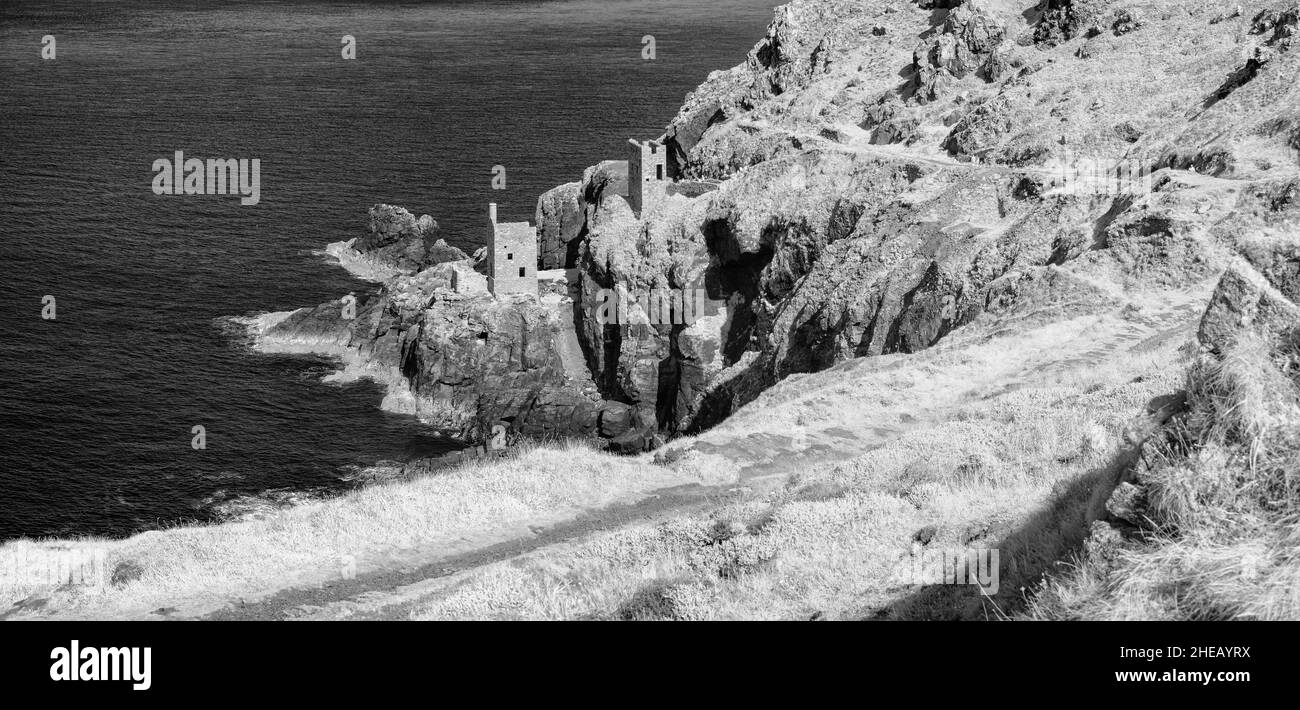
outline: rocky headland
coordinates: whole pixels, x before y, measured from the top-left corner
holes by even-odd
[[[934,0],[870,2],[798,0],[784,6],[742,65],[713,73],[689,96],[661,137],[669,180],[659,199],[635,208],[627,161],[609,160],[539,197],[537,212],[539,269],[565,270],[568,299],[547,332],[576,336],[586,363],[582,391],[599,414],[567,418],[583,431],[659,444],[656,466],[794,473],[764,517],[794,515],[801,495],[842,497],[894,489],[927,520],[912,537],[913,554],[933,541],[997,540],[1007,565],[998,608],[1026,609],[1023,589],[1042,584],[1026,613],[1043,618],[1176,618],[1188,614],[1283,617],[1293,613],[1295,477],[1300,438],[1296,360],[1300,286],[1300,8],[1292,2],[1139,3],[1122,0]],[[528,340],[540,354],[500,370],[456,368],[479,396],[478,420],[571,412],[517,402],[557,392],[521,383],[554,380],[553,347]],[[603,293],[618,288],[706,291],[708,307],[693,322],[627,330],[594,318]],[[449,339],[423,336],[415,347],[387,345],[406,384],[419,393],[456,391],[445,374]],[[957,586],[888,600],[877,617],[987,616],[989,598]],[[407,286],[385,292],[358,341],[364,349],[445,308],[416,298],[406,316],[380,316]],[[970,499],[962,481],[971,476],[1039,479],[1020,495],[1046,512],[998,507],[1003,483],[988,483],[988,501]],[[1271,564],[1268,580],[1252,586],[1216,560],[1238,560],[1244,551]],[[1131,380],[1069,391],[1049,383],[1088,369]],[[990,443],[1018,440],[1032,414],[1070,433],[1039,432],[1024,446]],[[749,526],[730,542],[797,546]],[[524,328],[482,331],[516,353]],[[1070,448],[1044,467],[1037,452],[1062,435]],[[1076,574],[1043,583],[1053,564],[1071,554]],[[931,498],[952,489],[966,514],[956,515]],[[1195,599],[1160,592],[1173,578],[1199,591]],[[597,431],[612,404],[628,430]],[[532,305],[481,301],[486,312],[526,312]],[[987,402],[980,425],[967,424],[972,401]],[[876,368],[850,376],[850,364],[889,357]],[[830,552],[808,548],[794,554],[811,560]],[[806,467],[833,467],[797,483]]]
[[[161,606],[191,618],[1010,619],[1300,619],[1300,57],[1296,0],[1023,0],[796,0],[784,6],[741,65],[713,73],[689,96],[656,143],[600,163],[537,200],[537,293],[492,294],[486,254],[467,255],[439,240],[435,221],[386,204],[372,208],[370,234],[328,248],[346,268],[382,284],[377,293],[255,319],[258,349],[338,356],[344,377],[370,377],[388,386],[384,407],[413,414],[452,437],[480,443],[504,426],[511,437],[584,439],[623,457],[575,443],[522,443],[508,454],[291,508],[263,521],[153,532],[109,545],[109,564],[148,570],[92,596],[70,588],[15,591],[11,615],[155,617]],[[616,290],[704,294],[689,322],[610,322],[600,306]],[[925,561],[953,553],[997,553],[994,585],[948,583],[916,574]],[[646,155],[666,159],[652,199],[628,175],[648,177]]]
[[[340,358],[344,367],[335,379],[366,377],[385,385],[384,409],[415,415],[446,436],[470,443],[483,441],[496,423],[508,424],[511,436],[615,439],[635,426],[630,406],[602,400],[588,375],[563,362],[564,333],[572,328],[569,311],[558,306],[563,295],[495,297],[489,291],[480,256],[474,259],[436,237],[437,225],[426,215],[418,219],[400,207],[377,205],[370,210],[370,235],[328,246],[343,266],[360,277],[383,282],[378,296],[349,296],[319,306],[263,316],[253,326],[257,349],[264,352],[322,354]]]
[[[1198,11],[1091,0],[1054,0],[1034,6],[991,0],[862,3],[802,0],[785,5],[742,65],[714,73],[690,96],[659,139],[667,148],[670,182],[662,198],[637,215],[629,204],[627,160],[608,160],[538,198],[538,269],[567,271],[564,308],[518,299],[495,299],[472,283],[483,265],[436,239],[436,222],[384,205],[371,210],[371,235],[329,248],[347,268],[386,283],[379,297],[358,305],[356,320],[342,321],[338,302],[295,313],[261,334],[265,348],[306,347],[338,354],[391,387],[387,406],[415,413],[438,428],[472,440],[498,421],[518,433],[623,438],[620,448],[707,429],[789,374],[816,372],[852,358],[922,351],[985,313],[1015,311],[1022,303],[1053,303],[1056,316],[1124,306],[1124,291],[1160,289],[1215,273],[1247,222],[1276,234],[1292,215],[1300,131],[1295,114],[1294,9],[1258,10],[1249,17],[1223,17],[1208,34]],[[707,291],[707,311],[692,322],[630,330],[597,321],[600,294],[616,287]],[[1065,185],[1061,176],[1084,160],[1132,167],[1102,181]],[[565,372],[558,354],[569,330],[578,336],[588,373]],[[1176,70],[1186,79],[1154,89],[1148,78]],[[1150,53],[1153,33],[1178,51]]]

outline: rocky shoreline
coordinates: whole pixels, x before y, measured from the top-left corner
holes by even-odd
[[[594,438],[623,453],[646,450],[671,437],[707,430],[787,375],[816,372],[857,357],[918,352],[981,316],[1031,308],[1059,317],[1116,303],[1113,291],[1087,272],[1154,285],[1211,274],[1222,265],[1202,237],[1212,180],[1243,179],[1255,186],[1238,209],[1263,208],[1294,183],[1296,167],[1275,159],[1300,140],[1283,104],[1261,103],[1277,74],[1292,66],[1293,14],[1263,13],[1247,28],[1262,52],[1250,76],[1214,94],[1201,113],[1188,117],[1130,111],[1109,117],[1064,96],[1045,109],[1040,106],[1073,76],[1052,52],[1060,43],[1085,35],[1091,52],[1108,51],[1143,24],[1117,3],[1046,2],[1031,21],[989,0],[862,5],[834,0],[798,0],[783,7],[743,64],[710,74],[654,143],[668,151],[662,194],[643,205],[635,178],[642,156],[602,162],[539,197],[536,212],[538,270],[564,270],[570,277],[550,294],[493,296],[486,284],[486,256],[469,256],[437,238],[437,222],[385,204],[371,208],[370,234],[327,248],[345,269],[383,284],[378,296],[355,303],[355,318],[344,318],[345,300],[281,316],[259,334],[262,351],[322,353],[343,359],[343,377],[370,377],[388,386],[384,407],[412,414],[450,436],[474,444],[500,424],[513,436]],[[638,328],[605,322],[597,315],[602,299],[612,290],[707,293],[699,318]],[[1061,186],[1052,166],[1069,165],[1079,146],[1143,172],[1139,191],[1121,184]],[[586,364],[584,373],[563,356],[575,337]],[[903,84],[890,72],[864,72],[865,66],[903,66]],[[1218,132],[1220,139],[1193,155],[1184,148]],[[1223,140],[1224,130],[1252,131],[1252,140]]]
[[[657,141],[637,142],[627,161],[606,161],[539,197],[536,225],[491,223],[488,249],[470,256],[439,241],[436,222],[387,204],[370,209],[370,234],[327,247],[344,267],[380,282],[377,293],[244,320],[259,352],[323,353],[343,363],[337,377],[370,377],[388,386],[383,406],[409,413],[470,446],[453,457],[377,465],[344,479],[356,484],[408,479],[297,507],[303,492],[278,489],[221,503],[227,511],[264,520],[156,531],[105,544],[114,578],[108,588],[18,588],[5,615],[308,619],[1263,620],[1300,618],[1300,146],[1300,6],[1293,0],[1188,5],[1117,0],[1044,0],[1030,9],[996,0],[797,0],[784,7],[743,65],[710,75]],[[703,294],[687,320],[685,299],[672,303],[668,320],[650,318],[639,300],[610,320],[608,296],[620,292]],[[613,456],[587,445],[496,445],[512,437],[586,439],[628,453],[671,440],[650,456]],[[972,554],[984,560],[978,585],[933,572]],[[443,475],[425,475],[452,461],[468,461]]]
[[[364,377],[385,385],[382,409],[416,416],[439,434],[468,444],[481,443],[496,424],[507,424],[511,436],[615,439],[632,431],[633,422],[629,406],[601,400],[590,380],[571,376],[562,363],[558,345],[568,324],[556,314],[564,313],[538,299],[519,296],[496,298],[487,289],[480,262],[436,238],[436,224],[426,216],[418,219],[402,208],[379,204],[371,210],[371,236],[329,246],[329,252],[339,257],[340,264],[358,277],[382,280],[379,295],[343,298],[311,308],[260,316],[249,325],[256,352],[323,355],[339,359],[343,368],[330,379],[342,382]]]

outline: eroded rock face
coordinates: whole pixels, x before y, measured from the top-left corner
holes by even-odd
[[[576,262],[576,241],[581,231],[584,217],[579,199],[582,183],[573,182],[559,186],[543,194],[538,201],[535,220],[538,231],[538,270],[572,268]]]
[[[1266,9],[1259,12],[1253,19],[1251,25],[1251,33],[1266,36],[1270,44],[1278,43],[1283,44],[1288,48],[1294,42],[1294,38],[1300,33],[1300,5],[1295,7]]]
[[[1231,229],[1238,232],[1233,245],[1240,258],[1231,262],[1219,282],[1202,318],[1199,329],[1199,340],[1206,349],[1219,356],[1228,352],[1241,336],[1248,333],[1268,340],[1290,333],[1300,334],[1300,267],[1300,178],[1252,184],[1237,194]]]
[[[1201,343],[1217,356],[1227,353],[1242,335],[1247,333],[1267,339],[1300,333],[1300,273],[1300,230],[1289,240],[1261,240],[1244,249],[1245,261],[1230,268],[1220,281],[1201,321],[1198,336]]]
[[[941,32],[919,44],[913,54],[913,98],[923,103],[935,100],[943,93],[943,84],[948,77],[959,79],[978,74],[990,80],[999,79],[1009,68],[1009,46],[1003,46],[1007,38],[1007,31],[1001,21],[982,0],[970,0],[951,11],[943,23]]]
[[[918,137],[917,132],[921,124],[921,120],[907,111],[901,99],[890,97],[883,97],[880,102],[868,108],[862,121],[858,124],[860,128],[873,131],[871,140],[872,144],[913,143]]]
[[[404,208],[380,203],[371,208],[369,214],[370,234],[357,238],[352,244],[352,248],[364,258],[380,266],[385,266],[403,274],[413,274],[428,266],[467,258],[462,251],[437,237],[438,225],[429,215],[423,215],[418,219]]]
[[[550,306],[530,297],[494,298],[488,291],[478,261],[436,239],[436,223],[427,216],[417,219],[401,207],[378,205],[370,210],[370,234],[340,246],[341,261],[362,275],[385,282],[379,294],[355,304],[355,318],[345,317],[348,306],[343,300],[292,313],[260,336],[263,350],[324,353],[342,358],[345,376],[367,376],[388,386],[384,407],[417,416],[444,434],[470,442],[483,441],[497,424],[504,424],[514,436],[600,437],[618,443],[619,450],[640,450],[653,438],[655,397],[604,399],[588,373],[566,368],[560,352],[567,333],[574,328],[574,308],[564,305],[565,294],[543,293]],[[610,160],[590,169],[581,181],[562,186],[543,195],[538,205],[541,246],[539,265],[556,268],[574,265],[578,259],[577,238],[589,227],[613,234],[635,221],[626,205],[627,163]],[[629,389],[656,386],[637,357],[617,357],[625,362],[620,376]],[[645,421],[637,402],[647,401]],[[646,352],[655,351],[656,343],[647,343]]]
[[[576,240],[582,295],[576,323],[593,376],[606,397],[627,403],[663,432],[692,431],[710,426],[785,375],[823,369],[845,359],[925,349],[985,312],[1006,313],[1022,306],[1058,313],[1115,306],[1115,296],[1072,271],[1100,269],[1156,285],[1209,277],[1215,266],[1202,236],[1209,223],[1188,215],[1177,184],[1156,195],[1060,192],[1043,166],[1096,119],[1042,108],[1048,61],[1015,50],[1015,38],[1034,35],[1036,19],[985,1],[918,3],[916,16],[894,7],[824,1],[795,2],[779,11],[767,34],[741,66],[714,73],[690,96],[665,133],[677,177],[719,180],[717,191],[669,201],[639,220],[609,185],[608,164],[587,170],[576,198],[584,220]],[[597,323],[589,316],[601,291],[620,284],[640,288],[704,285],[717,311],[689,328],[648,328],[634,334]],[[1049,0],[1037,28],[1060,41],[1110,30],[1114,36],[1133,34],[1144,21],[1117,3]],[[923,154],[927,141],[968,165],[960,168],[934,160],[871,152],[866,146],[902,143]],[[1117,121],[1108,134],[1117,146],[1155,142],[1130,121]],[[911,82],[870,82],[899,55],[913,62]],[[877,42],[912,27],[923,40],[909,55]]]
[[[719,306],[706,295],[708,256],[699,233],[701,199],[672,193],[660,202],[649,220],[638,220],[626,203],[623,182],[610,176],[610,167],[626,169],[626,163],[615,166],[604,164],[588,170],[581,184],[580,212],[586,216],[577,252],[578,296],[575,306],[575,328],[594,379],[604,397],[629,404],[647,428],[672,430],[694,407],[690,393],[700,388],[712,355],[711,338],[699,322],[717,316]],[[644,313],[645,304],[634,304],[613,321],[600,309],[614,298],[649,296],[656,293],[668,294],[673,298],[691,297],[691,313],[673,308],[666,319],[657,317],[653,323]]]
[[[745,62],[754,78],[747,101],[750,105],[769,96],[778,95],[804,85],[813,75],[825,71],[831,59],[831,48],[835,40],[822,16],[814,11],[815,5],[791,3],[778,8],[775,20],[769,26],[767,36],[755,46]]]
[[[1016,190],[1028,177],[1009,172],[973,180],[978,171],[947,172],[925,162],[896,161],[827,148],[762,162],[722,183],[717,191],[689,199],[670,199],[647,220],[636,220],[620,197],[593,187],[581,191],[596,201],[581,206],[591,221],[584,225],[579,264],[582,294],[577,326],[594,377],[606,397],[633,405],[643,420],[666,432],[693,431],[710,426],[775,382],[791,373],[816,371],[853,357],[923,350],[994,303],[1003,308],[1020,290],[997,281],[1012,271],[1048,268],[1071,236],[1064,222],[1106,210],[1063,197],[1046,200]],[[633,291],[655,288],[704,288],[710,301],[704,317],[686,327],[616,328],[592,318],[601,294],[621,285]]]
[[[641,424],[633,417],[625,415],[627,406],[603,401],[587,379],[575,379],[564,368],[557,343],[569,324],[557,317],[557,312],[528,297],[495,299],[482,284],[467,284],[467,279],[482,279],[468,259],[432,266],[410,277],[399,277],[388,281],[380,292],[356,304],[355,318],[348,318],[343,301],[296,311],[261,335],[261,348],[266,351],[323,353],[343,359],[345,376],[367,376],[389,387],[383,406],[391,410],[415,415],[443,434],[469,442],[483,441],[498,423],[516,435],[568,437],[621,436]]]
[[[1234,269],[1228,272],[1220,282],[1201,322],[1198,336],[1202,344],[1217,354],[1226,354],[1243,332],[1280,333],[1300,328],[1300,310],[1293,301],[1271,286],[1266,279],[1260,279],[1253,274]]]
[[[953,156],[985,156],[998,147],[1002,140],[1013,130],[1012,112],[1010,104],[1005,96],[999,95],[975,107],[956,124],[944,143],[944,148]]]
[[[1052,45],[1082,36],[1090,36],[1098,34],[1109,24],[1107,20],[1113,20],[1115,0],[1043,0],[1037,8],[1043,14],[1034,32],[1034,41]]]
[[[1247,230],[1274,236],[1296,200],[1277,158],[1283,146],[1300,145],[1293,53],[1277,53],[1292,31],[1286,13],[1259,19],[1254,40],[1276,56],[1226,91],[1220,86],[1242,55],[1230,38],[1198,49],[1224,69],[1197,74],[1191,87],[1159,79],[1173,64],[1143,75],[1124,70],[1125,82],[1146,81],[1141,91],[1116,90],[1104,55],[1113,44],[1161,42],[1161,15],[1133,15],[1122,4],[1089,0],[1045,0],[1041,16],[991,1],[898,3],[798,0],[784,7],[743,64],[711,75],[690,95],[664,133],[676,186],[640,216],[627,205],[627,162],[607,160],[538,199],[539,267],[569,268],[574,300],[564,311],[492,300],[450,277],[470,270],[464,261],[435,264],[399,244],[427,239],[427,227],[402,212],[383,213],[370,246],[426,266],[386,289],[354,325],[316,334],[326,346],[364,350],[410,387],[412,401],[462,433],[493,420],[510,421],[519,431],[592,433],[630,451],[659,436],[708,428],[788,374],[818,371],[850,358],[921,351],[982,317],[1034,324],[1123,307],[1127,293],[1211,281],[1223,268],[1223,244],[1245,249]],[[1207,343],[1250,320],[1290,317],[1279,297],[1294,303],[1296,264],[1287,251],[1263,246],[1246,277],[1225,279],[1202,328]],[[1129,192],[1063,189],[1049,167],[1082,145],[1160,172],[1163,177]],[[610,322],[597,314],[619,288],[627,292],[702,292],[706,305],[687,322]],[[565,378],[557,337],[572,327],[590,376],[583,384]],[[1171,96],[1200,105],[1196,111],[1169,113]],[[1093,34],[1083,53],[1053,45]],[[1252,177],[1248,191],[1207,177]]]

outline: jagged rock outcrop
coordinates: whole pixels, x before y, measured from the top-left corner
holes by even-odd
[[[864,118],[858,125],[862,129],[872,131],[871,144],[911,143],[919,138],[918,131],[921,125],[921,119],[909,111],[901,99],[894,97],[882,97],[879,102],[867,109]]]
[[[344,267],[364,278],[380,281],[399,275],[412,275],[428,267],[442,263],[466,259],[464,252],[438,237],[438,225],[428,214],[417,218],[404,208],[380,203],[369,210],[369,234],[347,241],[329,245],[326,250],[336,257]]]
[[[701,388],[715,346],[702,324],[716,318],[720,306],[702,295],[703,308],[696,310],[694,299],[688,320],[685,313],[678,323],[648,323],[644,304],[631,303],[625,314],[631,322],[605,322],[599,315],[601,305],[616,297],[646,296],[663,292],[680,299],[684,293],[696,300],[696,290],[709,290],[704,278],[709,256],[698,236],[701,204],[682,194],[668,196],[651,224],[637,220],[625,201],[626,163],[604,164],[588,170],[582,182],[579,210],[587,216],[577,256],[579,275],[576,329],[595,381],[606,398],[632,404],[643,422],[671,431],[677,422],[689,417],[693,406],[691,393]],[[623,180],[616,179],[610,171],[622,169]]]
[[[1188,212],[1192,183],[1135,184],[1119,189],[1062,189],[1052,163],[1084,145],[1149,171],[1162,166],[1153,157],[1172,144],[1195,145],[1193,137],[1222,126],[1217,113],[1181,118],[1155,132],[1131,110],[1108,124],[1095,113],[1112,90],[1104,77],[1079,76],[1087,57],[1025,53],[1015,40],[1055,32],[1043,45],[1102,33],[1124,42],[1161,41],[1144,35],[1149,19],[1114,2],[1045,2],[1041,19],[980,0],[919,4],[933,15],[908,15],[897,7],[798,1],[784,8],[744,64],[712,75],[689,98],[666,132],[678,176],[720,179],[719,190],[666,206],[640,221],[590,183],[579,198],[585,219],[578,263],[587,282],[584,298],[614,283],[677,285],[672,269],[687,264],[701,274],[721,317],[709,323],[709,354],[689,360],[671,332],[632,343],[591,324],[579,322],[592,370],[607,396],[633,403],[665,431],[688,431],[708,426],[789,373],[820,370],[846,358],[925,349],[982,313],[1029,301],[1062,311],[1114,304],[1112,295],[1061,267],[1083,263],[1159,284],[1207,275],[1215,268],[1209,221]],[[1290,141],[1285,115],[1295,104],[1277,100],[1277,86],[1256,130]],[[872,71],[892,58],[912,63],[911,82],[884,84]],[[918,49],[882,45],[876,27],[888,23],[894,36],[914,27],[923,39]],[[1266,79],[1233,101],[1268,104],[1252,94],[1284,74],[1274,67]],[[900,143],[913,147],[915,158],[871,151],[868,146]],[[970,166],[963,168],[924,155],[926,142]],[[1185,170],[1193,164],[1166,160],[1164,166]],[[1219,80],[1207,72],[1198,85]],[[1236,49],[1215,48],[1226,59]]]
[[[1200,342],[1215,353],[1223,354],[1229,351],[1243,332],[1277,333],[1300,327],[1300,311],[1293,297],[1289,297],[1266,279],[1261,279],[1252,271],[1242,271],[1234,269],[1225,274],[1218,286],[1200,326],[1199,335]],[[1290,258],[1300,264],[1300,256],[1293,251]]]
[[[663,134],[675,185],[639,215],[628,206],[627,161],[609,159],[540,197],[536,211],[540,234],[539,267],[574,269],[569,319],[591,377],[587,386],[565,381],[555,359],[556,309],[547,322],[524,305],[481,302],[449,284],[469,263],[429,258],[428,227],[400,212],[386,213],[363,248],[407,269],[423,264],[367,307],[369,321],[332,337],[377,354],[430,410],[445,410],[454,430],[495,418],[515,422],[521,431],[595,433],[629,449],[652,432],[668,435],[708,428],[789,374],[817,371],[851,358],[924,350],[975,319],[1019,313],[1026,321],[1081,316],[1125,302],[1120,293],[1210,278],[1224,268],[1222,244],[1245,244],[1241,226],[1292,198],[1285,188],[1300,144],[1298,53],[1288,51],[1297,14],[1286,8],[1226,20],[1192,9],[1182,24],[1105,0],[1045,0],[1034,14],[991,0],[898,3],[797,0],[779,9],[767,33],[741,65],[711,74],[686,100]],[[687,322],[607,322],[597,314],[619,288],[630,294],[703,292],[706,305]],[[1226,277],[1204,326],[1207,341],[1245,319],[1274,319],[1281,287]],[[1200,61],[1188,72],[1182,56],[1160,50],[1182,40],[1190,22],[1237,23],[1249,42],[1240,47],[1230,32],[1196,36]],[[1080,154],[1131,170],[1067,182],[1059,171],[1078,168]],[[1290,274],[1286,259],[1259,272]],[[1226,179],[1250,181],[1251,190],[1228,189]],[[444,273],[448,284],[425,288]]]
[[[353,243],[353,248],[360,253],[374,259],[387,262],[403,273],[412,274],[426,267],[445,262],[465,259],[466,255],[460,249],[449,245],[442,239],[437,237],[438,225],[428,214],[417,219],[408,211],[400,207],[381,204],[371,208],[369,214],[370,234],[359,238]]]
[[[573,182],[556,187],[545,193],[538,200],[535,220],[538,232],[538,270],[570,268],[576,261],[576,242],[583,224],[583,214],[578,200],[581,183]]]
[[[1114,0],[1043,0],[1038,7],[1041,17],[1034,31],[1034,41],[1053,45],[1082,36],[1093,36],[1102,32],[1108,23],[1108,19],[1114,20]]]
[[[943,92],[942,84],[947,77],[959,79],[976,74],[992,82],[1002,77],[1010,68],[1011,45],[1007,41],[1007,31],[1004,25],[982,0],[968,0],[951,11],[945,19],[940,32],[919,44],[913,54],[913,99],[923,103],[938,99]]]
[[[1249,231],[1240,238],[1237,247],[1242,259],[1231,264],[1219,282],[1201,321],[1198,335],[1200,343],[1211,352],[1221,356],[1229,352],[1244,333],[1271,340],[1281,334],[1300,331],[1300,257],[1300,196],[1300,179],[1246,195],[1260,202],[1251,220],[1245,225]]]
[[[828,14],[843,12],[848,8],[843,4],[833,4],[828,7],[792,3],[777,8],[776,17],[769,27],[766,37],[757,44],[747,57],[746,64],[753,78],[745,102],[751,106],[765,99],[805,85],[813,75],[826,71],[833,54],[832,48],[837,40],[830,24],[825,21]]]
[[[469,258],[433,265],[409,277],[400,275],[387,281],[379,293],[350,304],[342,300],[290,313],[259,334],[259,348],[265,351],[315,353],[338,356],[344,363],[343,377],[368,377],[386,385],[385,408],[415,415],[445,435],[469,442],[483,441],[495,424],[505,425],[512,436],[615,438],[633,433],[640,423],[625,404],[603,401],[587,377],[575,377],[563,364],[559,344],[570,324],[558,316],[565,313],[527,297],[494,298]],[[644,448],[634,435],[627,448]]]

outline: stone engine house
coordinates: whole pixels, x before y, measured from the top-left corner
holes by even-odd
[[[497,205],[492,202],[489,206],[488,257],[488,286],[491,293],[497,296],[520,293],[538,296],[537,259],[537,229],[527,222],[497,223]]]
[[[640,217],[646,207],[652,207],[659,198],[665,195],[667,186],[671,181],[668,171],[667,161],[668,153],[667,146],[653,140],[641,142],[634,139],[628,139],[632,148],[628,162],[628,201],[634,212]]]

